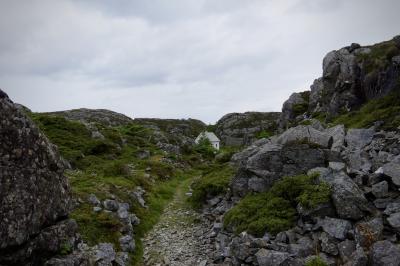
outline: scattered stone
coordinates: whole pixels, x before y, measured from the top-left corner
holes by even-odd
[[[378,183],[372,186],[372,193],[375,197],[379,198],[386,197],[388,193],[388,185],[387,181],[383,181]]]
[[[93,205],[96,206],[100,206],[101,204],[101,203],[98,199],[94,194],[90,194],[88,198],[88,202]]]
[[[285,262],[289,259],[290,255],[290,254],[286,252],[282,252],[271,250],[261,249],[255,254],[258,265],[263,266],[275,266],[284,265]]]
[[[135,241],[132,236],[128,235],[124,235],[126,236],[123,236],[119,239],[121,250],[127,252],[133,252],[135,249]]]
[[[118,211],[119,207],[119,205],[117,201],[115,200],[105,199],[107,200],[103,201],[103,205],[106,210],[111,211],[113,212]]]
[[[321,221],[320,220],[320,224],[325,232],[334,237],[338,239],[343,240],[346,238],[348,231],[352,229],[351,223],[349,221],[341,219],[327,217]]]
[[[390,242],[391,241],[383,240],[385,241],[380,241],[375,243],[372,247],[371,254],[371,261],[372,265],[377,266],[395,266],[399,265],[400,259],[400,250],[398,246]]]
[[[383,174],[390,177],[392,181],[396,186],[400,186],[400,164],[398,163],[391,162],[382,166],[381,171]]]
[[[398,213],[389,214],[391,215],[387,218],[388,223],[394,228],[398,230],[400,230],[400,212],[396,212]]]

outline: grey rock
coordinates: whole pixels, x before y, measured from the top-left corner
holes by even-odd
[[[347,239],[337,244],[337,246],[341,260],[345,263],[350,260],[351,260],[353,252],[357,249],[356,248],[355,241],[349,240]]]
[[[400,202],[392,202],[392,200],[389,201],[391,202],[387,204],[386,208],[383,213],[386,215],[390,215],[394,213],[400,212]]]
[[[110,243],[101,243],[91,248],[90,253],[90,260],[92,263],[96,263],[96,265],[104,265],[111,266],[113,261],[114,261],[116,256],[116,252],[115,252],[112,244]]]
[[[319,239],[321,246],[321,250],[324,252],[334,256],[338,255],[338,249],[336,245],[337,241],[332,237],[328,234],[324,232],[322,232],[319,238]]]
[[[392,162],[391,162],[382,166],[382,173],[385,175],[390,177],[392,181],[396,186],[400,186],[400,164]]]
[[[119,207],[119,205],[117,201],[116,200],[112,200],[108,199],[104,201],[103,200],[103,205],[106,210],[116,212],[114,211],[118,211]]]
[[[247,112],[245,113],[233,113],[227,114],[217,121],[215,133],[220,138],[223,145],[230,146],[246,146],[251,144],[257,140],[258,134],[262,131],[267,131],[273,133],[277,130],[277,122],[280,116],[280,113],[274,112]]]
[[[398,213],[394,213],[390,214],[390,215],[387,219],[388,223],[394,228],[398,230],[400,230],[400,212],[396,212]]]
[[[388,194],[388,185],[387,181],[383,181],[373,185],[372,188],[372,193],[375,197],[379,198],[386,197]]]
[[[369,211],[368,202],[364,195],[363,191],[358,187],[350,177],[343,173],[338,173],[334,175],[334,180],[326,180],[332,187],[332,199],[339,217],[346,219],[359,219],[364,217],[364,211]]]
[[[126,235],[119,238],[119,242],[121,247],[121,250],[127,252],[133,252],[135,249],[135,241],[132,236],[128,235]]]
[[[93,205],[96,206],[100,206],[101,204],[101,203],[96,196],[97,195],[91,194],[90,194],[88,198],[88,202]]]
[[[398,246],[390,242],[391,241],[383,240],[385,241],[380,241],[375,243],[372,247],[371,254],[371,265],[376,266],[398,266],[400,261],[400,250]]]
[[[117,113],[109,110],[101,109],[90,109],[82,108],[78,109],[63,111],[48,113],[47,114],[62,116],[70,120],[78,121],[86,123],[99,123],[106,126],[119,126],[131,124],[133,121],[132,119],[122,114]]]
[[[332,137],[333,141],[331,148],[331,150],[337,151],[341,151],[342,150],[344,146],[345,134],[345,129],[343,125],[337,125],[337,126],[325,129],[325,133]]]
[[[375,132],[373,129],[349,129],[346,136],[345,140],[347,144],[349,149],[354,150],[356,149],[360,149],[371,143],[372,140]]]
[[[116,254],[115,263],[118,266],[125,266],[129,265],[129,254],[126,252],[119,252]]]
[[[95,206],[94,208],[93,206],[93,211],[95,212],[99,212],[103,209],[101,207]]]
[[[355,238],[358,245],[368,248],[369,247],[375,242],[379,240],[380,240],[384,226],[383,223],[382,218],[375,218],[371,220],[366,222],[360,222],[356,224],[355,229]]]
[[[284,145],[288,143],[307,140],[308,142],[313,143],[325,148],[330,148],[333,142],[333,137],[323,132],[319,131],[315,129],[311,126],[304,126],[300,125],[289,129],[284,132],[280,135],[278,137],[274,142],[279,144]]]
[[[44,229],[53,226],[67,217],[71,206],[70,191],[67,178],[63,174],[66,165],[61,158],[56,147],[43,135],[37,127],[25,113],[8,98],[6,94],[0,90],[0,172],[0,255],[0,264],[24,264],[24,260],[29,260],[36,251],[35,241]],[[43,263],[48,255],[55,251],[48,251],[44,248],[42,257],[36,258]],[[55,234],[54,241],[58,240]]]
[[[297,242],[296,244],[289,244],[289,253],[297,257],[306,257],[310,255],[315,251],[313,243],[311,239],[307,237],[301,237]]]
[[[285,262],[289,259],[290,255],[289,253],[263,249],[260,249],[255,255],[259,266],[275,266],[284,265]]]
[[[334,171],[341,172],[339,171],[344,171],[346,169],[346,165],[342,162],[329,162],[329,168],[330,168]]]
[[[364,248],[358,247],[357,247],[355,251],[352,253],[351,258],[349,262],[344,265],[348,266],[367,266],[368,264],[368,258],[363,249]]]
[[[322,226],[323,230],[331,236],[341,240],[345,239],[347,234],[352,228],[352,226],[350,222],[346,220],[328,217],[326,217],[326,218],[320,221],[320,225]]]

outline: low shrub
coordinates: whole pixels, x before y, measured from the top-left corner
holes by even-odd
[[[300,203],[307,208],[312,208],[322,203],[329,201],[330,195],[330,189],[328,185],[324,183],[318,183],[317,176],[300,175],[292,177],[285,177],[281,180],[276,182],[269,191],[262,193],[254,194],[250,194],[243,198],[238,204],[225,214],[224,221],[224,226],[238,233],[244,231],[257,236],[261,236],[267,231],[273,234],[286,230],[293,226],[296,218],[296,206]]]
[[[193,192],[190,201],[194,207],[200,207],[205,201],[209,197],[217,196],[217,195],[225,193],[229,185],[231,179],[234,174],[234,169],[226,163],[222,165],[214,165],[210,167],[205,171],[203,171],[203,175],[199,178],[193,182],[192,186]]]

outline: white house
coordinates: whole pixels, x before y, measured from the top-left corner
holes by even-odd
[[[214,148],[218,150],[219,150],[220,146],[220,141],[218,137],[212,132],[209,132],[205,131],[201,133],[200,133],[198,137],[195,139],[195,143],[197,144],[204,138],[208,139],[211,143]]]

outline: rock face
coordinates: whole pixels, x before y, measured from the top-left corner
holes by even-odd
[[[98,123],[102,124],[106,126],[118,126],[125,125],[129,124],[133,122],[133,120],[127,116],[116,112],[104,109],[91,109],[81,108],[77,109],[62,111],[47,113],[52,115],[62,116],[70,120],[74,120],[82,122],[86,124],[93,123]]]
[[[233,179],[231,185],[232,192],[236,195],[243,196],[249,192],[261,192],[266,190],[277,180],[284,176],[291,176],[305,173],[310,169],[317,167],[325,167],[329,161],[340,161],[338,152],[331,149],[335,137],[339,143],[339,137],[343,140],[344,136],[332,135],[336,131],[326,130],[320,131],[315,129],[311,126],[299,126],[290,129],[277,136],[263,142],[257,142],[240,153],[233,156],[233,160],[239,167],[239,171]],[[340,145],[334,147],[337,149]]]
[[[372,99],[383,97],[393,91],[398,91],[400,87],[399,81],[400,75],[400,49],[398,45],[398,36],[391,40],[373,45],[369,46],[362,46],[355,44],[336,50],[330,52],[323,58],[323,72],[322,76],[314,81],[309,92],[302,92],[303,96],[299,93],[293,93],[283,106],[280,127],[284,129],[293,122],[303,120],[300,116],[306,111],[308,115],[315,116],[323,114],[323,117],[331,118],[341,113],[358,109],[363,104]],[[310,95],[304,98],[305,93]]]
[[[224,116],[216,123],[216,135],[220,138],[223,145],[232,146],[244,146],[249,145],[257,139],[257,138],[263,131],[274,134],[277,128],[277,124],[280,114],[276,112],[248,112],[244,113],[231,113]]]
[[[63,241],[68,239],[76,225],[63,221],[67,217],[70,207],[70,198],[67,178],[63,175],[64,163],[60,157],[57,150],[38,129],[28,117],[0,90],[0,178],[0,264],[13,264],[38,263],[47,256],[57,252]]]
[[[280,128],[287,128],[291,125],[290,124],[296,121],[296,119],[302,120],[305,117],[302,115],[308,111],[309,97],[310,92],[304,91],[306,92],[297,93],[293,93],[289,98],[289,99],[284,102],[282,109],[282,113],[280,119]]]
[[[317,79],[311,87],[310,104],[310,112],[326,112],[331,115],[335,115],[344,110],[354,110],[368,100],[386,95],[395,89],[397,80],[400,75],[400,71],[392,60],[392,58],[400,54],[400,50],[396,46],[394,40],[370,46],[362,47],[356,44],[328,53],[323,60],[323,74],[322,78]],[[378,56],[377,53],[383,54],[385,56]]]

